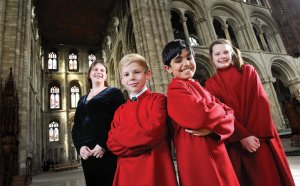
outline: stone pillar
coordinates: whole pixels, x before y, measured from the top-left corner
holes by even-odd
[[[3,45],[4,45],[3,41],[4,35],[5,21],[6,14],[5,16],[5,14],[6,10],[5,12],[6,6],[6,0],[2,0],[1,2],[0,0],[0,72],[3,72],[2,70],[3,62],[2,54],[3,50]],[[1,83],[1,79],[4,77],[0,77],[0,83]],[[0,73],[2,74],[4,73]],[[1,87],[1,84],[0,85]]]
[[[260,32],[259,35],[260,38],[264,49],[265,51],[269,51],[270,50],[263,35],[263,32]]]
[[[185,40],[189,43],[190,43],[189,39],[189,35],[188,28],[186,22],[187,22],[187,18],[184,16],[182,17],[181,18],[181,22],[183,27],[185,38]]]
[[[286,131],[287,127],[282,112],[280,104],[278,101],[277,95],[275,90],[273,86],[273,84],[276,80],[276,78],[270,77],[263,79],[262,82],[265,92],[266,91],[268,98],[272,115],[272,118],[278,131],[278,132],[282,132]]]
[[[195,18],[194,22],[194,26],[196,30],[199,44],[202,46],[204,45],[203,38],[204,38],[201,31],[200,20],[199,18]]]
[[[275,39],[278,45],[280,52],[281,53],[287,54],[285,53],[287,53],[285,47],[281,38],[279,34],[280,33],[275,32],[277,33],[274,33]]]
[[[171,18],[170,9],[169,5],[167,1],[150,1],[130,0],[130,9],[132,15],[133,27],[133,32],[135,33],[135,37],[137,52],[145,57],[149,62],[150,67],[152,71],[152,78],[149,82],[149,86],[152,91],[160,92],[164,93],[167,89],[167,86],[171,78],[171,76],[163,69],[162,54],[161,54],[164,46],[166,43],[174,39],[171,23]]]
[[[5,0],[0,2],[0,34],[1,56],[0,60],[1,72],[0,72],[2,80],[12,66],[13,72],[16,82],[16,86],[19,97],[19,116],[20,120],[19,149],[19,154],[18,158],[19,164],[18,166],[19,174],[23,175],[26,174],[27,146],[28,143],[27,138],[29,130],[35,130],[35,128],[31,128],[27,123],[31,121],[28,115],[30,108],[34,108],[31,104],[37,104],[35,98],[30,104],[28,98],[30,94],[30,90],[29,86],[30,82],[30,73],[29,71],[32,60],[38,62],[31,54],[31,48],[31,38],[33,37],[32,28],[31,14],[32,0],[25,1],[15,0]],[[5,13],[1,12],[4,7]]]
[[[228,26],[225,22],[225,24],[222,28],[225,34],[227,41],[228,39],[231,43],[231,38],[228,30]]]

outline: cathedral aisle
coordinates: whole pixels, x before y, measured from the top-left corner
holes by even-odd
[[[82,168],[78,168],[80,169],[68,171],[55,173],[50,172],[44,173],[41,174],[33,177],[32,182],[29,186],[83,186],[85,185],[83,173]],[[300,156],[288,156],[288,161],[290,165],[294,179],[296,183],[296,186],[300,186]]]
[[[37,175],[32,177],[32,183],[28,185],[31,186],[85,186],[85,182],[82,168],[80,167],[79,169],[61,172],[48,172]]]

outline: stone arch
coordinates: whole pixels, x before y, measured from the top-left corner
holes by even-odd
[[[262,34],[261,35],[259,39],[257,37],[257,39],[262,41],[263,49],[267,51],[274,52],[281,52],[279,45],[279,42],[276,36],[275,35],[277,34],[277,30],[275,25],[270,16],[271,15],[267,15],[263,12],[257,11],[253,11],[255,12],[250,13],[250,16],[251,22],[254,28],[258,34]]]
[[[174,38],[177,39],[183,39],[190,43],[190,44],[194,46],[197,45],[203,45],[204,41],[202,30],[201,31],[199,20],[203,18],[204,16],[203,6],[201,6],[200,2],[193,2],[189,0],[184,0],[182,1],[172,1],[170,6],[171,8],[171,22],[173,30]]]
[[[196,70],[195,74],[193,78],[198,80],[201,85],[204,86],[207,79],[213,75],[213,70],[209,63],[209,57],[200,53],[196,53],[195,56],[196,68]]]
[[[286,128],[291,130],[293,134],[299,133],[299,116],[298,116],[296,108],[294,107],[295,99],[293,99],[294,95],[293,94],[293,90],[292,86],[290,82],[293,82],[293,78],[295,77],[295,73],[294,70],[287,61],[282,58],[280,58],[276,57],[271,60],[272,62],[269,69],[267,70],[270,70],[273,77],[274,77],[273,86],[276,93],[278,102],[279,102],[285,123]]]
[[[254,22],[253,18],[257,18],[259,19],[273,31],[277,31],[276,26],[274,25],[276,25],[272,20],[271,15],[267,15],[263,12],[257,11],[257,10],[250,13],[251,22],[254,23],[255,21]]]
[[[253,57],[243,53],[242,56],[244,63],[252,65],[256,70],[258,74],[260,77],[260,79],[263,79],[264,77],[264,73],[265,75],[263,68],[260,63],[257,63],[255,59]]]
[[[136,53],[137,51],[135,37],[135,35],[133,31],[133,26],[132,17],[133,16],[129,15],[126,23],[125,30],[126,28],[125,33],[127,33],[127,35],[125,35],[125,37],[124,41],[126,41],[125,43],[127,44],[126,49],[127,52],[125,53]]]
[[[180,1],[172,1],[170,5],[172,11],[173,7],[174,9],[178,9],[180,11],[179,9],[183,10],[182,15],[186,14],[185,13],[185,11],[189,11],[193,12],[194,15],[198,16],[203,17],[205,13],[204,12],[202,7],[204,6],[199,3],[202,1],[197,2],[190,0],[182,0]]]
[[[223,3],[217,2],[217,3],[213,3],[211,7],[211,13],[212,17],[214,17],[218,15],[224,15],[221,17],[225,17],[227,19],[231,18],[237,22],[237,24],[241,25],[241,24],[246,22],[242,16],[239,16],[244,14],[240,11],[240,10],[232,8],[233,6],[228,2],[221,2]]]
[[[242,33],[238,32],[241,25],[243,25],[246,21],[243,17],[241,11],[231,7],[233,7],[230,2],[216,2],[218,3],[213,3],[211,7],[211,16],[222,24],[223,29],[226,35],[226,39],[231,40],[231,42],[235,45],[233,46],[239,47],[244,45],[244,39],[242,35]]]
[[[271,64],[268,70],[269,70],[269,73],[272,74],[272,69],[278,71],[280,73],[280,77],[278,77],[283,83],[288,84],[288,80],[289,81],[293,80],[294,76],[295,78],[297,73],[296,73],[290,63],[283,58],[276,56],[277,57],[273,57],[270,61],[271,61]]]

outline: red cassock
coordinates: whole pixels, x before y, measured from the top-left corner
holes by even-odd
[[[295,185],[289,167],[281,142],[274,124],[272,120],[269,102],[259,77],[254,68],[250,65],[243,65],[241,72],[238,72],[234,66],[219,70],[216,75],[206,81],[206,89],[223,102],[234,110],[235,120],[235,130],[233,134],[226,143],[229,155],[241,185],[262,186],[270,185],[274,186],[279,185],[286,186]],[[244,138],[251,135],[255,136],[260,139],[261,147],[254,153],[250,153],[243,149],[239,141]]]
[[[146,92],[139,96],[137,101],[133,102],[129,101],[119,107],[115,114],[112,124],[107,143],[108,148],[115,154],[119,156],[113,185],[116,186],[176,186],[177,184],[175,171],[171,156],[169,144],[167,138],[167,132],[166,117],[167,113],[166,108],[166,98],[163,94],[155,93],[151,93],[149,89]]]
[[[221,103],[201,86],[198,82],[189,80],[184,80],[177,78],[173,78],[168,88],[167,94],[168,104],[168,113],[172,121],[174,128],[174,144],[178,166],[179,178],[181,186],[234,186],[239,185],[238,181],[225,148],[223,141],[233,133],[234,127],[234,118],[232,109]],[[213,131],[214,133],[204,137],[195,136],[185,131],[185,129],[194,129],[192,130],[207,129]]]

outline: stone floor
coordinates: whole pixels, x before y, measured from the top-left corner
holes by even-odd
[[[55,173],[49,173],[51,172],[43,173],[33,177],[32,182],[29,186],[83,186],[85,185],[84,178],[82,170],[82,168],[78,168],[80,169],[68,171]],[[300,148],[298,147],[291,147],[289,138],[283,138],[282,141],[284,147],[287,154],[288,154],[287,158],[296,184],[296,186],[300,186]]]
[[[29,186],[83,186],[85,185],[84,178],[82,170],[82,168],[78,168],[80,169],[68,171],[55,173],[43,173],[39,175],[33,177],[32,182]],[[294,179],[296,183],[296,186],[300,186],[300,156],[287,156]]]

